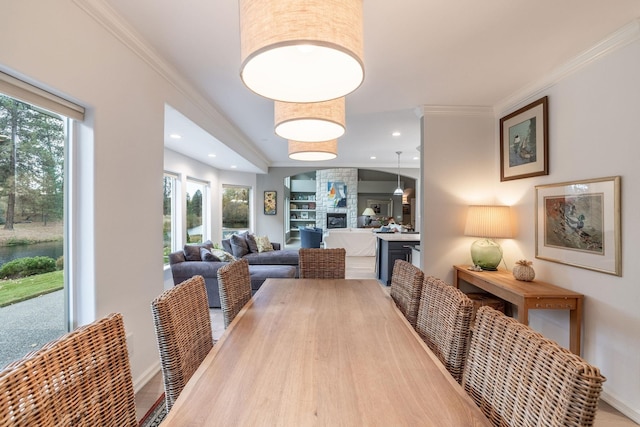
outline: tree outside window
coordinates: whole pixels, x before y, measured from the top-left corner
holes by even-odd
[[[206,185],[202,182],[191,180],[187,180],[186,208],[187,218],[187,230],[186,243],[199,243],[203,242],[203,236],[206,232],[205,227]]]
[[[64,239],[63,223],[64,219],[65,155],[69,119],[34,106],[0,94],[0,278],[0,313],[11,313],[12,319],[0,331],[0,365],[3,366],[66,332],[68,323],[65,315],[66,295],[64,289],[63,253]]]
[[[250,187],[228,186],[223,186],[222,202],[223,216],[223,222],[222,239],[228,238],[232,234],[249,230],[250,214]]]

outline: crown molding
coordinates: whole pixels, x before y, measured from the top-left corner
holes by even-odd
[[[112,7],[102,0],[74,0],[72,1],[146,63],[157,73],[190,101],[207,116],[220,125],[234,145],[239,144],[249,151],[264,164],[255,166],[262,170],[267,170],[269,161],[262,152],[215,107],[210,101],[205,98],[173,67],[161,56],[145,42],[142,36],[124,20]],[[219,141],[226,145],[233,149],[227,142]]]
[[[525,104],[531,100],[536,99],[544,95],[551,87],[590,64],[621,48],[630,44],[640,39],[640,18],[637,18],[632,21],[590,48],[584,51],[551,72],[539,80],[527,85],[494,105],[494,111],[498,114],[514,109],[521,104]]]

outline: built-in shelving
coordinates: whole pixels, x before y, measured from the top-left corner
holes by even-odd
[[[289,205],[290,218],[289,219],[290,239],[299,239],[299,228],[316,225],[316,185],[315,176],[311,177],[305,175],[304,179],[294,176],[291,181],[291,191]]]

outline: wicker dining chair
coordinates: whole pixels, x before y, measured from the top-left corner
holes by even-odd
[[[152,301],[151,306],[163,377],[163,382],[165,393],[165,404],[168,412],[184,387],[214,345],[209,308],[204,278],[200,276],[194,276],[165,291]]]
[[[49,343],[6,366],[0,374],[0,426],[30,426],[49,427],[72,426],[104,426],[108,427],[137,426],[133,384],[126,344],[126,338],[122,315],[115,313],[81,327]]]
[[[244,306],[251,298],[251,282],[248,262],[245,258],[230,263],[218,269],[217,274],[221,308],[223,315],[225,329],[229,326],[236,316]]]
[[[419,268],[408,262],[399,259],[395,261],[392,273],[390,289],[390,296],[395,302],[397,306],[407,319],[413,328],[415,328],[423,283],[424,274]]]
[[[301,248],[299,251],[299,260],[300,278],[331,279],[344,279],[346,269],[345,265],[346,251],[344,248],[332,248],[328,249],[316,248]]]
[[[604,378],[596,367],[521,323],[488,306],[484,306],[478,310],[462,382],[462,386],[495,426],[525,427],[530,426],[555,426],[572,427],[593,425]]]
[[[423,340],[445,366],[456,381],[460,384],[471,333],[470,327],[473,310],[473,303],[470,298],[458,289],[435,277],[429,276],[424,279],[417,319],[416,330]]]

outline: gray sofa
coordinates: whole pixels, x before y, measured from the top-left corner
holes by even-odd
[[[196,275],[200,275],[204,278],[210,308],[220,308],[220,301],[217,276],[217,270],[229,262],[221,261],[203,261],[201,248],[211,249],[214,245],[209,241],[202,244],[194,245],[185,245],[184,249],[169,254],[169,261],[174,283],[176,285]],[[299,276],[298,263],[298,250],[281,250],[280,243],[272,243],[274,250],[266,252],[248,252],[241,257],[248,260],[251,279],[252,294],[256,292],[267,278],[293,278]],[[222,246],[227,252],[233,253],[229,240],[223,241]]]

